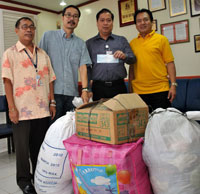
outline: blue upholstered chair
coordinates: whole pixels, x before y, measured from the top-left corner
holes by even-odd
[[[186,107],[187,93],[189,79],[177,79],[178,86],[176,90],[176,97],[172,103],[172,107],[173,107],[183,112],[186,112],[187,111]]]
[[[15,151],[13,137],[13,132],[12,125],[9,119],[8,114],[8,108],[7,101],[5,96],[0,96],[0,112],[5,112],[6,116],[6,122],[2,124],[1,122],[0,127],[0,139],[5,138],[7,138],[7,142],[8,152],[10,154],[12,149],[12,153],[13,152]]]

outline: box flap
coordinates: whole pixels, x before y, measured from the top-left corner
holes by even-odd
[[[139,95],[135,93],[130,93],[132,94],[120,94],[103,103],[104,105],[113,111],[117,111],[126,109],[130,109],[141,108],[148,107],[145,102],[141,99]]]
[[[76,108],[77,110],[86,108],[91,107],[98,104],[102,104],[104,102],[108,100],[109,99],[102,99],[98,101],[89,102],[91,103],[84,104]]]

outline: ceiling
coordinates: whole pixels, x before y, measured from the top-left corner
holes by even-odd
[[[21,5],[25,4],[30,5],[34,7],[39,7],[45,9],[51,10],[57,12],[59,12],[66,6],[62,7],[64,6],[60,6],[60,2],[63,1],[68,5],[65,6],[69,5],[78,5],[76,6],[83,4],[87,2],[92,2],[92,0],[9,0],[9,1],[7,0],[7,2],[13,3],[15,4],[19,3],[19,6],[21,3]]]

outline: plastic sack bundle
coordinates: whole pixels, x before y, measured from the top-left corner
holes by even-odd
[[[150,176],[150,180],[155,194],[200,194],[200,126],[197,122],[191,119],[200,119],[200,111],[190,111],[185,114],[173,108],[163,109],[159,108],[154,111],[151,115],[148,122],[145,134],[145,142],[143,146],[143,158],[145,162],[149,169]]]
[[[113,145],[100,143],[80,138],[74,135],[69,138],[63,142],[67,151],[68,151],[69,155],[70,164],[72,173],[72,179],[74,191],[75,194],[132,194],[152,194],[147,168],[142,158],[142,148],[143,138],[139,139],[136,143],[127,143],[120,145]]]
[[[36,190],[38,194],[48,193],[49,194],[65,194],[63,193],[71,194],[73,193],[71,173],[68,158],[68,154],[66,150],[63,145],[63,140],[69,137],[75,133],[75,112],[67,112],[66,115],[56,120],[50,127],[47,132],[44,140],[41,146],[39,154],[36,168],[34,181]]]

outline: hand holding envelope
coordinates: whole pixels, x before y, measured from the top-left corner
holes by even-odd
[[[116,58],[124,60],[126,57],[125,53],[121,52],[123,51],[117,50],[114,54],[113,56]]]

